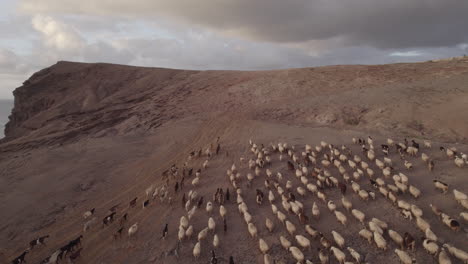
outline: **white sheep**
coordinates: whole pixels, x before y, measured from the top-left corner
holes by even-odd
[[[413,166],[412,163],[406,160],[405,159],[404,164],[405,168],[408,170],[412,169]]]
[[[276,205],[272,204],[271,206],[273,214],[276,215],[278,211],[278,209]]]
[[[395,193],[398,193],[399,191],[398,187],[394,185],[390,184],[387,184],[387,188],[391,191]]]
[[[357,263],[361,263],[362,259],[361,256],[357,251],[350,247],[347,247],[347,249],[356,262]],[[349,263],[347,262],[345,262],[345,264]]]
[[[305,237],[301,235],[296,235],[295,238],[299,245],[305,249],[307,248],[310,249],[311,247],[311,245],[310,240]]]
[[[427,154],[423,153],[422,152],[421,157],[422,161],[427,163],[430,159],[430,158]]]
[[[411,206],[410,210],[412,214],[416,217],[422,217],[423,213],[422,209],[421,209],[417,206],[413,204],[411,204]]]
[[[333,230],[331,231],[334,239],[337,245],[341,248],[343,248],[345,243],[345,239],[337,232]]]
[[[396,253],[400,260],[402,264],[410,264],[415,263],[415,260],[411,258],[409,254],[402,250],[396,249],[393,251]]]
[[[308,182],[308,179],[306,177],[302,176],[301,175],[300,181],[301,179],[301,183],[305,186],[307,186]]]
[[[468,209],[468,199],[463,200],[459,201],[460,204],[466,209]]]
[[[306,232],[310,235],[315,238],[316,237],[319,235],[319,232],[315,229],[310,226],[311,225],[306,225],[305,228]]]
[[[361,161],[361,167],[363,170],[367,170],[369,167],[368,163],[364,161]]]
[[[194,230],[193,231],[193,227],[194,226],[190,225],[185,232],[185,238],[186,236],[189,240],[193,234]]]
[[[396,196],[394,195],[392,191],[389,191],[387,197],[393,204],[396,204],[397,200]]]
[[[333,246],[332,245],[331,250],[333,253],[335,257],[340,264],[344,264],[346,257],[345,253],[339,249]]]
[[[385,167],[382,171],[382,172],[384,176],[385,177],[387,178],[391,176],[391,169],[387,167]]]
[[[439,264],[450,264],[452,263],[449,257],[444,248],[443,247],[440,251],[438,258],[438,260]]]
[[[188,219],[184,216],[183,215],[180,219],[180,227],[181,225],[184,229],[188,227],[189,223]]]
[[[407,202],[402,200],[398,200],[397,205],[398,207],[406,210],[410,210],[411,205]]]
[[[464,261],[466,263],[468,260],[468,253],[451,245],[451,244],[446,243],[442,245],[444,246],[443,247],[447,249],[449,253],[460,260]]]
[[[253,239],[254,238],[257,236],[257,229],[253,223],[248,223],[248,229],[249,233]]]
[[[350,201],[344,196],[343,195],[341,201],[344,208],[348,211],[350,211],[352,209],[352,205],[351,201]]]
[[[400,177],[402,183],[404,184],[408,184],[409,178],[403,173],[399,172],[399,174],[398,174]]]
[[[390,158],[386,157],[384,157],[384,163],[389,166],[392,166],[392,160]]]
[[[298,261],[296,262],[302,263],[304,260],[304,255],[300,249],[296,247],[292,246],[294,247],[290,247],[289,250],[291,253],[294,259]]]
[[[297,187],[297,190],[298,194],[302,195],[300,196],[305,196],[306,192],[306,190],[302,187],[298,186],[300,187]]]
[[[433,231],[429,228],[427,228],[425,232],[425,237],[430,240],[436,242],[437,242],[438,238]]]
[[[427,228],[431,228],[430,227],[429,223],[422,218],[420,217],[416,217],[416,224],[419,229],[424,233]]]
[[[179,226],[178,235],[178,240],[181,241],[185,238],[185,231],[183,227],[181,226]]]
[[[431,147],[431,142],[428,140],[424,140],[423,143],[426,148],[431,148],[432,146]]]
[[[392,240],[401,248],[403,248],[404,242],[403,237],[397,232],[391,229],[389,229],[388,232],[389,235]]]
[[[374,241],[379,249],[381,249],[385,251],[387,248],[387,243],[385,239],[383,238],[382,234],[379,233],[374,231],[373,234]]]
[[[356,193],[358,193],[360,190],[360,185],[353,181],[351,183],[352,190]]]
[[[198,241],[204,240],[207,237],[209,229],[207,228],[209,227],[205,228],[198,233]]]
[[[246,224],[250,223],[252,221],[252,217],[250,213],[246,212],[244,212],[244,220]]]
[[[359,222],[364,223],[365,215],[364,213],[356,209],[352,209],[351,214],[352,212],[352,214]]]
[[[205,170],[208,166],[209,160],[205,160],[203,164],[202,165],[202,166]]]
[[[463,168],[465,166],[465,162],[462,158],[456,157],[454,160],[455,165],[460,168]]]
[[[334,211],[336,219],[343,225],[346,226],[347,219],[345,215],[341,212],[337,210]]]
[[[277,216],[278,220],[284,224],[286,219],[286,215],[280,211],[278,209]]]
[[[370,243],[371,243],[373,237],[373,233],[370,231],[366,229],[363,229],[359,231],[359,235],[364,238]]]
[[[358,194],[360,198],[364,200],[365,201],[367,201],[369,197],[369,193],[365,190],[359,190]]]
[[[374,217],[375,218],[373,218],[370,220],[378,225],[378,226],[384,230],[388,229],[388,224],[385,222],[379,219]]]
[[[213,210],[213,205],[211,201],[210,201],[208,202],[207,202],[206,206],[206,210],[208,214],[211,214]]]
[[[220,243],[220,242],[219,238],[217,234],[215,234],[213,238],[213,246],[214,248],[218,248]]]
[[[389,196],[388,195],[388,190],[384,187],[379,187],[379,192],[385,197]]]
[[[264,262],[262,263],[267,264],[274,264],[274,261],[272,257],[268,254],[264,254]]]
[[[424,239],[423,244],[423,246],[428,253],[435,257],[437,254],[439,250],[439,246],[434,242],[428,239]]]
[[[327,204],[328,209],[333,212],[336,208],[336,206],[334,202],[330,200],[329,200]]]
[[[196,187],[199,183],[200,182],[200,178],[199,177],[195,177],[192,181],[192,185]]]
[[[398,182],[395,182],[395,184],[399,190],[403,193],[406,193],[408,189],[408,186],[406,184]]]
[[[323,201],[324,203],[326,200],[326,196],[323,192],[319,191],[317,191],[317,197]]]
[[[461,212],[460,214],[460,218],[461,218],[466,222],[468,222],[468,212]]]
[[[270,233],[272,232],[274,228],[274,224],[273,221],[268,218],[266,218],[265,224]]]
[[[222,204],[219,209],[220,216],[224,219],[227,213],[227,210],[226,209]]]
[[[129,237],[134,235],[138,230],[138,223],[136,223],[132,225],[128,230],[128,235]]]
[[[259,240],[259,248],[262,253],[265,254],[268,252],[269,248],[268,244],[261,238]]]
[[[294,224],[293,224],[288,220],[286,220],[286,228],[288,232],[292,235],[294,234],[295,231],[296,233],[296,228]]]
[[[369,228],[372,232],[376,232],[383,235],[383,230],[377,223],[373,221],[369,221],[368,224]]]
[[[453,189],[453,191],[454,197],[457,202],[459,202],[463,200],[467,200],[468,198],[468,196],[462,192],[459,191],[455,189]]]
[[[280,242],[284,249],[288,250],[291,246],[292,245],[291,242],[284,237],[282,236],[280,236]]]
[[[307,183],[307,188],[310,192],[315,193],[318,191],[318,187],[316,185],[309,183],[308,185]]]
[[[198,259],[199,255],[200,257],[201,251],[201,244],[199,240],[195,245],[193,249],[193,256],[196,258],[194,259]]]
[[[375,159],[376,166],[380,168],[379,169],[383,170],[385,167],[385,163],[378,159]]]
[[[283,177],[281,173],[279,172],[277,172],[277,177],[278,181],[282,181]]]
[[[421,191],[417,188],[412,185],[409,186],[409,191],[412,196],[417,199],[421,194]]]
[[[214,217],[210,217],[208,220],[208,229],[212,232],[214,232],[216,228],[216,224],[213,218]]]
[[[412,156],[416,156],[418,152],[418,149],[414,147],[410,146],[406,149],[406,150],[408,154]]]

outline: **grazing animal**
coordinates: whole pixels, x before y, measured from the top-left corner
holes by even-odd
[[[83,218],[86,219],[90,217],[94,214],[95,210],[95,208],[90,209],[92,210],[87,211],[83,214]]]
[[[138,197],[136,197],[129,202],[129,207],[133,207],[137,204],[136,203]]]
[[[462,250],[451,245],[452,244],[445,243],[444,245],[443,243],[443,248],[447,249],[449,253],[458,259],[465,262],[465,263],[468,262],[468,253]]]
[[[404,235],[404,247],[410,250],[414,251],[415,249],[415,240],[412,235],[407,232],[405,232]]]
[[[268,244],[261,238],[259,240],[259,248],[262,253],[265,254],[268,252],[269,248]]]
[[[337,248],[333,246],[332,245],[331,250],[336,259],[340,264],[344,264],[346,256],[344,252]]]
[[[131,226],[128,230],[128,236],[133,236],[138,230],[138,223],[135,223],[135,224]]]
[[[395,249],[394,251],[399,258],[402,264],[411,264],[416,263],[416,260],[410,257],[410,255],[404,251],[403,250]]]
[[[193,256],[196,258],[194,259],[198,259],[201,253],[201,245],[199,240],[195,245],[193,249]]]
[[[381,233],[377,232],[374,231],[373,234],[374,240],[378,248],[381,249],[385,251],[387,249],[387,245],[386,241],[383,237]]]
[[[165,239],[168,233],[168,224],[166,223],[162,233],[162,238]]]
[[[27,254],[29,253],[29,249],[26,249],[26,250],[12,261],[12,264],[18,264],[27,262],[25,260],[26,253]]]
[[[422,238],[423,242],[423,246],[428,253],[435,257],[437,254],[439,250],[439,247],[435,242],[428,239]]]
[[[445,183],[441,181],[434,179],[433,181],[435,188],[441,190],[445,195],[448,191],[448,184]]]
[[[293,257],[297,262],[302,263],[304,260],[304,255],[300,249],[296,247],[293,246],[289,248],[289,250],[291,253]]]

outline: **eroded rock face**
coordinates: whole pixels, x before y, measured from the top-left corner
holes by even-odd
[[[326,67],[254,72],[228,71],[193,71],[125,66],[121,65],[60,62],[33,75],[14,91],[15,105],[5,130],[6,138],[1,141],[0,149],[11,150],[77,141],[84,137],[100,137],[131,134],[153,133],[157,128],[168,122],[194,116],[205,117],[215,113],[232,112],[241,114],[248,118],[334,126],[373,129],[376,123],[379,129],[397,129],[403,132],[420,136],[429,133],[450,139],[465,140],[468,133],[468,124],[459,121],[462,114],[460,107],[467,97],[468,63],[466,59],[423,63],[368,66],[330,66]]]

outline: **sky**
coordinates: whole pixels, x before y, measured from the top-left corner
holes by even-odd
[[[79,0],[0,0],[0,99],[13,99],[12,91],[33,73],[60,60],[87,62],[103,62],[147,66],[204,70],[208,69],[259,70],[341,64],[377,64],[401,62],[413,62],[464,55],[468,53],[468,0],[462,0],[281,0]]]

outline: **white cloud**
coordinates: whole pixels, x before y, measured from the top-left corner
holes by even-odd
[[[32,19],[32,24],[34,28],[42,34],[45,44],[49,47],[58,49],[60,51],[67,51],[71,52],[76,51],[80,49],[85,45],[84,41],[80,35],[71,27],[49,16],[41,15],[35,15]]]
[[[412,57],[419,56],[423,55],[423,53],[419,51],[407,51],[403,52],[399,51],[394,52],[390,53],[390,56],[407,57]]]

